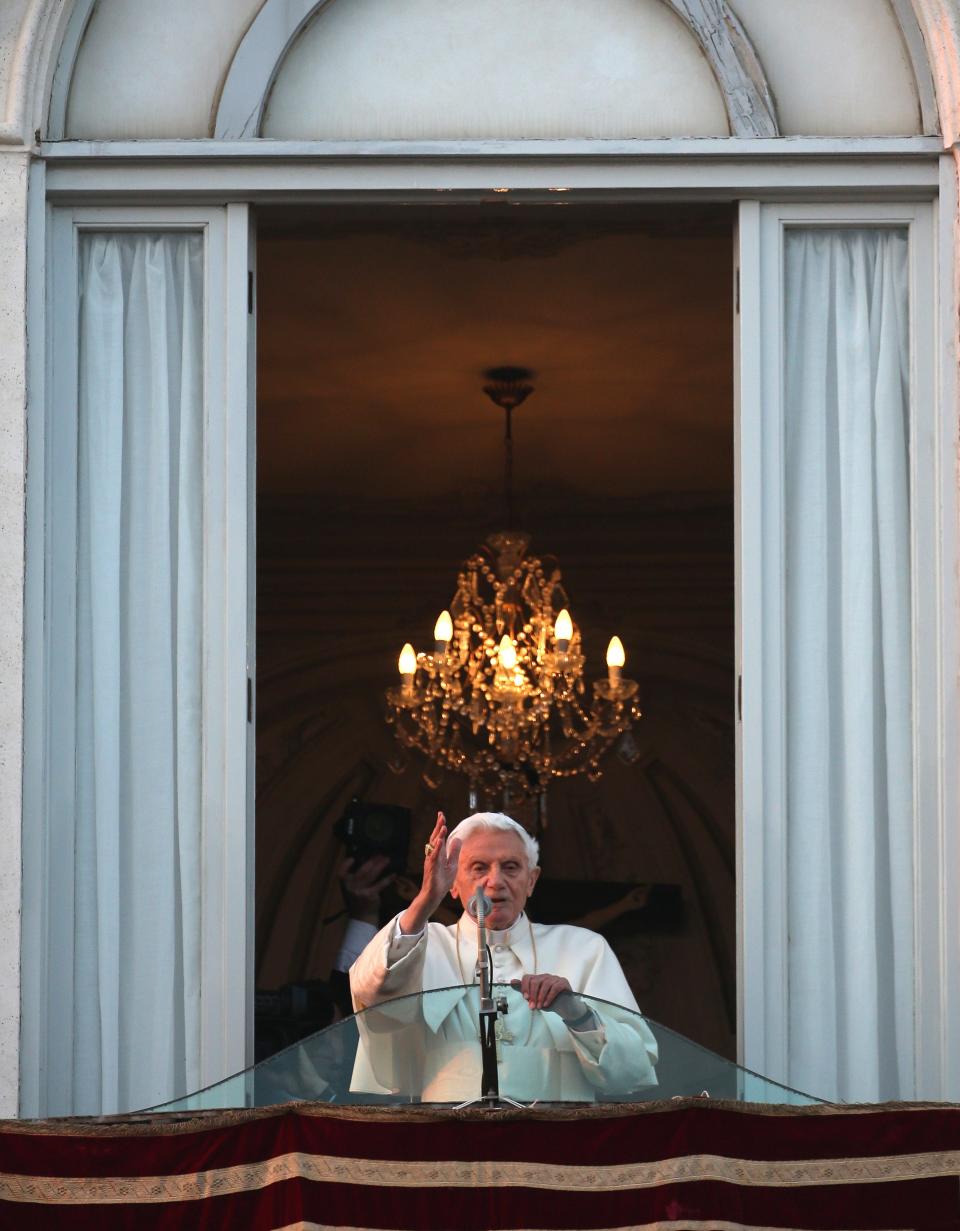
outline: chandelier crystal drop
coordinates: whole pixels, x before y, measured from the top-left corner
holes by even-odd
[[[489,536],[481,548],[460,566],[452,602],[435,623],[433,651],[415,652],[408,642],[398,659],[402,683],[387,690],[387,716],[401,745],[424,754],[429,764],[425,779],[436,784],[439,769],[467,777],[472,804],[536,797],[541,808],[550,780],[584,774],[593,782],[601,776],[601,758],[640,715],[637,683],[622,676],[625,656],[621,640],[614,635],[607,650],[608,677],[595,680],[588,696],[580,631],[570,613],[571,606],[557,562],[529,553],[530,535],[509,529]],[[484,390],[506,413],[506,496],[508,515],[512,514],[511,410],[519,403],[516,391],[531,392],[524,369],[493,369]]]

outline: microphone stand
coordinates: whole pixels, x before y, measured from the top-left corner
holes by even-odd
[[[475,973],[479,983],[480,998],[479,1017],[479,1035],[481,1048],[482,1068],[480,1097],[460,1104],[456,1109],[477,1104],[496,1109],[505,1105],[522,1108],[523,1104],[500,1094],[496,1026],[499,1015],[508,1012],[507,998],[501,995],[494,999],[492,992],[492,961],[486,935],[485,920],[492,904],[479,885],[468,906],[469,912],[476,919],[478,947]]]

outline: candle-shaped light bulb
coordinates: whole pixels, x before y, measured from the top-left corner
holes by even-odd
[[[517,664],[517,656],[516,649],[512,640],[506,633],[502,638],[498,650],[498,661],[501,668],[506,671],[513,671]]]
[[[412,691],[414,677],[417,667],[417,659],[415,651],[410,643],[406,643],[401,651],[398,662],[399,671],[402,677],[403,691],[408,694]]]
[[[616,689],[620,684],[622,669],[625,663],[625,653],[623,645],[618,636],[612,636],[607,649],[606,660],[608,671],[608,680],[612,689]]]
[[[554,631],[557,652],[564,655],[569,648],[573,633],[572,620],[568,610],[565,608],[560,611],[555,622]]]
[[[453,624],[449,610],[444,610],[438,618],[434,630],[435,645],[434,649],[435,655],[444,655],[453,635]]]

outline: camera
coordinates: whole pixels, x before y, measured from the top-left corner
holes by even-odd
[[[411,828],[411,810],[400,806],[365,802],[353,798],[334,827],[334,832],[343,842],[356,867],[373,856],[386,856],[389,860],[389,872],[401,873],[406,870]]]

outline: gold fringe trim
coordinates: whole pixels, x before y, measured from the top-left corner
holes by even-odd
[[[202,1172],[140,1177],[46,1177],[0,1174],[0,1199],[12,1202],[69,1205],[160,1203],[206,1199],[262,1189],[287,1180],[397,1188],[525,1188],[598,1193],[625,1191],[691,1182],[718,1181],[745,1187],[787,1188],[856,1183],[881,1183],[956,1176],[960,1171],[960,1151],[862,1158],[770,1161],[731,1158],[709,1154],[688,1155],[650,1162],[597,1166],[571,1166],[523,1161],[414,1161],[376,1160],[292,1152],[257,1162]]]

